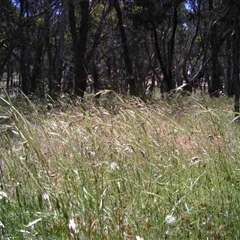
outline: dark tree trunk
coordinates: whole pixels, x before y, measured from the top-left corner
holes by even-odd
[[[211,60],[212,65],[211,81],[210,88],[209,90],[210,96],[217,97],[219,96],[219,91],[221,87],[219,75],[219,68],[218,53],[219,49],[218,40],[218,35],[217,33],[218,31],[216,22],[213,22],[211,28],[210,41],[212,52],[212,62]],[[209,10],[212,16],[213,16],[213,0],[209,0]]]
[[[14,47],[12,47],[8,48],[8,47],[4,45],[5,44],[0,41],[0,44],[6,49],[7,53],[5,55],[3,60],[1,61],[0,66],[0,78],[1,78],[4,72],[4,68],[11,59],[12,55],[12,54]]]
[[[161,49],[160,49],[157,30],[156,26],[153,22],[152,25],[153,25],[153,29],[155,48],[156,52],[159,63],[164,76],[163,83],[162,92],[168,91],[166,92],[168,92],[175,88],[175,81],[173,78],[172,74],[174,49],[175,45],[175,36],[177,27],[178,19],[177,8],[179,3],[175,2],[173,7],[172,24],[172,34],[166,46],[163,47],[163,53],[161,53]],[[162,42],[165,42],[164,38]]]
[[[191,43],[189,47],[186,55],[183,62],[183,73],[184,81],[185,79],[186,83],[189,83],[190,81],[188,77],[187,70],[187,61],[189,60],[191,53],[192,49],[194,45],[195,40],[198,35],[199,28],[199,24],[200,20],[198,20],[198,23],[196,27],[195,33],[191,41]]]
[[[29,77],[28,70],[26,64],[26,50],[25,43],[23,43],[21,47],[20,56],[20,65],[21,81],[21,88],[22,92],[26,95],[28,95],[29,91],[30,75]]]
[[[37,89],[38,85],[38,81],[40,80],[41,76],[41,72],[43,60],[44,50],[44,42],[42,42],[40,41],[37,45],[35,49],[36,53],[36,56],[34,60],[34,63],[32,71],[30,74],[30,80],[31,86],[30,91],[31,93],[35,93]],[[30,68],[30,62],[28,65],[28,68]]]
[[[228,37],[227,42],[228,49],[227,60],[226,81],[225,85],[226,83],[226,90],[228,97],[233,97],[234,93],[234,83],[232,77],[232,61],[231,59],[232,55],[229,50],[231,50],[231,47],[233,47],[231,43],[231,41],[230,37]]]
[[[47,47],[48,63],[49,67],[48,68],[48,76],[49,90],[49,94],[52,95],[54,95],[52,94],[56,91],[57,85],[57,81],[56,83],[53,79],[53,64],[52,49],[52,45],[50,41],[50,38],[48,38],[48,40],[46,42],[47,46],[45,47]],[[44,87],[44,82],[43,84],[43,95],[45,90]]]
[[[54,69],[55,69],[54,73],[54,77],[56,80],[55,92],[60,92],[61,88],[61,83],[63,67],[64,51],[65,43],[64,39],[66,24],[66,19],[67,5],[67,1],[65,0],[61,0],[62,7],[62,11],[60,16],[59,19],[59,26],[58,35],[59,39],[55,41],[56,47],[55,64]]]
[[[240,92],[239,71],[240,73],[239,68],[240,61],[239,59],[240,55],[239,50],[240,52],[239,39],[239,35],[240,37],[239,30],[239,23],[238,16],[235,20],[235,26],[234,28],[235,32],[233,38],[234,38],[233,45],[233,78],[235,91],[234,96],[235,94],[234,105],[235,115],[238,116],[239,116],[240,109],[239,104]]]
[[[110,80],[112,76],[112,68],[111,61],[111,57],[108,57],[106,62],[107,68],[107,74],[108,80]]]
[[[50,11],[51,7],[51,2],[52,1],[48,0],[48,5],[46,8],[45,23],[46,27],[45,32],[46,30],[46,36],[45,41],[47,53],[48,61],[48,72],[47,77],[48,75],[48,81],[49,93],[52,97],[54,95],[52,94],[56,91],[57,85],[56,81],[54,81],[53,76],[53,65],[54,67],[53,61],[52,48],[53,46],[51,41],[50,24],[51,15]],[[42,84],[41,91],[40,93],[43,98],[45,95],[45,85],[43,81]]]
[[[20,64],[21,82],[21,88],[22,92],[26,95],[28,95],[29,91],[30,74],[29,73],[27,66],[28,66],[27,61],[27,49],[26,45],[27,43],[25,37],[26,39],[26,31],[23,31],[22,34],[22,44],[20,50]],[[28,4],[23,0],[21,0],[20,3],[20,11],[19,20],[23,19],[24,17],[25,11],[26,10],[28,16],[28,11],[27,6],[25,10],[25,4],[26,5]]]
[[[175,2],[174,7],[172,19],[172,35],[168,43],[168,54],[167,63],[168,79],[168,83],[167,83],[170,90],[174,89],[176,87],[175,84],[175,80],[174,80],[172,75],[173,65],[173,59],[175,43],[175,38],[177,26],[178,20],[177,11],[177,7]]]
[[[153,28],[154,40],[155,48],[158,60],[159,61],[160,67],[163,73],[164,78],[161,87],[161,91],[163,92],[172,90],[171,89],[171,84],[169,84],[168,74],[165,61],[163,61],[163,57],[162,57],[158,40],[158,36],[157,31],[155,24],[154,23]],[[165,86],[166,83],[166,88]],[[163,86],[164,84],[164,88]]]
[[[72,38],[73,40],[73,45],[75,53],[74,54],[74,64],[75,82],[74,91],[76,95],[81,97],[82,98],[86,89],[87,82],[87,78],[86,61],[85,63],[86,56],[87,36],[89,28],[89,19],[90,15],[89,11],[89,0],[81,0],[79,3],[81,10],[81,21],[80,25],[79,34],[76,27],[75,10],[73,0],[69,0],[69,20]]]
[[[8,63],[7,66],[7,78],[6,89],[9,90],[10,88],[10,81],[12,78],[11,63]]]
[[[108,5],[107,9],[103,9],[101,18],[97,27],[96,31],[94,35],[93,42],[89,51],[86,57],[86,64],[88,64],[94,56],[94,55],[96,52],[98,46],[101,40],[101,35],[104,24],[104,22],[106,18],[111,11],[113,7],[113,5],[112,0],[110,0]]]
[[[127,81],[130,88],[130,95],[137,95],[137,92],[136,85],[133,73],[133,68],[131,59],[128,46],[127,39],[125,31],[123,24],[122,13],[119,5],[118,0],[114,0],[114,4],[113,4],[117,14],[118,20],[118,26],[120,31],[122,44],[124,59],[126,69],[127,77]]]

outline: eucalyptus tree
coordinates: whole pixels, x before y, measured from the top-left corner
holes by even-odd
[[[51,31],[52,15],[56,1],[39,1],[23,0],[14,1],[16,8],[16,13],[19,15],[16,17],[17,23],[15,27],[15,33],[17,33],[15,40],[16,44],[15,48],[18,54],[12,53],[15,58],[18,62],[20,67],[20,77],[19,82],[22,90],[24,94],[35,93],[38,89],[38,92],[44,92],[45,83],[44,79],[50,76],[49,80],[51,85],[52,67],[52,49],[50,49],[50,40],[52,35]],[[45,62],[46,50],[47,50],[49,62],[46,68]],[[46,71],[49,74],[45,74]]]
[[[181,32],[179,32],[180,36],[177,37],[184,38],[183,43],[185,51],[182,52],[183,63],[182,64],[182,71],[183,77],[186,83],[191,84],[191,85],[195,83],[195,78],[199,77],[200,73],[203,69],[199,69],[197,72],[192,70],[196,68],[196,65],[203,65],[201,64],[197,64],[202,58],[200,43],[202,38],[199,36],[199,32],[201,20],[201,15],[202,1],[200,0],[198,1],[190,0],[186,2],[187,6],[187,10],[185,7],[185,12],[181,28]],[[191,74],[195,74],[195,77],[189,75]],[[204,46],[201,48],[204,49]]]
[[[210,95],[213,96],[218,96],[218,92],[220,88],[219,69],[219,56],[218,58],[220,48],[219,41],[218,31],[218,26],[217,22],[219,21],[218,17],[216,13],[216,9],[218,6],[216,7],[215,8],[213,4],[214,0],[209,0],[209,4],[210,20],[211,24],[210,29],[211,32],[210,37],[210,42],[212,55],[211,62],[212,64],[211,69],[212,71],[211,78],[212,76],[211,83],[209,91],[210,89]]]
[[[110,0],[108,3],[100,2],[95,3],[94,1],[91,5],[92,10],[91,19],[90,29],[89,34],[89,38],[88,38],[90,43],[88,49],[86,57],[86,66],[88,66],[88,71],[93,77],[93,86],[96,97],[101,96],[97,94],[100,89],[100,76],[102,71],[99,66],[102,66],[101,62],[104,58],[105,53],[100,50],[104,48],[104,40],[108,40],[109,30],[107,26],[106,26],[108,21],[109,15],[113,9],[113,0]],[[110,55],[109,51],[106,55]]]
[[[190,21],[187,21],[188,33],[190,28],[195,29],[190,42],[188,50],[183,63],[183,73],[184,77],[188,82],[187,66],[190,64],[194,69],[191,77],[193,81],[199,79],[204,76],[208,83],[208,89],[210,96],[219,96],[219,92],[223,89],[223,82],[222,78],[224,74],[223,65],[226,60],[226,50],[224,53],[224,48],[227,48],[232,41],[230,37],[232,30],[229,25],[228,16],[229,6],[222,1],[221,2],[213,0],[208,1],[204,0],[187,0],[188,4]]]
[[[226,15],[227,21],[226,21],[231,31],[232,51],[232,78],[234,85],[234,97],[235,95],[234,102],[234,108],[236,116],[239,116],[240,110],[239,99],[240,101],[240,83],[239,78],[240,70],[239,66],[240,62],[240,21],[239,17],[240,13],[240,5],[239,1],[233,0],[229,1],[224,1],[227,7],[227,10]]]
[[[210,0],[208,1],[207,18],[209,19],[207,28],[209,32],[208,38],[207,40],[209,43],[210,56],[211,58],[209,62],[209,69],[211,78],[209,82],[209,92],[210,96],[219,97],[219,92],[223,90],[223,81],[220,77],[224,75],[223,68],[223,61],[227,58],[223,51],[223,47],[227,40],[231,34],[233,28],[229,24],[229,8],[231,6],[223,1]]]
[[[175,88],[175,79],[172,74],[174,66],[174,53],[176,32],[178,25],[178,16],[179,6],[185,2],[180,0],[168,1],[162,1],[150,0],[148,1],[137,1],[137,5],[141,7],[141,11],[137,15],[139,24],[143,24],[153,35],[155,52],[162,72],[164,77],[163,80],[162,91],[169,91]]]
[[[59,92],[60,90],[63,69],[64,59],[65,43],[65,39],[67,23],[67,12],[68,8],[67,1],[63,0],[60,0],[58,4],[57,10],[55,12],[57,21],[57,25],[55,34],[53,36],[55,44],[55,55],[54,59],[55,59],[54,63],[53,68],[56,71],[53,71],[53,78],[57,81],[53,84],[52,88],[50,86],[50,91],[53,90],[52,91],[56,90],[56,92]]]
[[[11,76],[11,68],[14,61],[12,54],[15,50],[14,50],[16,46],[16,39],[17,35],[15,31],[17,21],[16,16],[16,8],[13,3],[9,0],[6,0],[1,3],[0,8],[0,80],[3,75],[4,71],[8,70],[7,71],[7,87],[9,87],[9,80]]]
[[[68,0],[68,11],[70,29],[72,38],[74,53],[74,63],[75,83],[75,87],[74,91],[77,96],[83,97],[86,90],[87,82],[86,58],[87,44],[87,38],[89,29],[90,11],[90,5],[89,0],[82,0],[74,2],[73,0]],[[79,21],[77,18],[76,7],[80,11],[81,15]]]
[[[20,35],[19,36],[18,41],[22,41],[22,45],[21,46],[18,42],[19,50],[19,56],[20,62],[19,60],[20,70],[20,74],[21,79],[20,83],[23,93],[27,95],[29,92],[30,79],[31,63],[35,63],[34,62],[31,58],[31,49],[30,49],[32,41],[33,40],[30,35],[31,21],[30,22],[31,16],[28,1],[19,0],[19,22],[21,22],[24,27],[23,27]],[[37,64],[34,65],[37,66]]]
[[[238,115],[239,117],[240,109],[239,103],[240,95],[240,88],[239,75],[240,71],[239,69],[240,59],[239,61],[240,53],[239,54],[240,48],[239,44],[240,36],[240,29],[239,31],[240,23],[239,18],[240,10],[238,6],[238,11],[234,13],[237,15],[234,17],[233,26],[234,30],[233,37],[233,48],[232,46],[233,54],[233,78],[235,89],[234,95],[235,95],[234,105],[234,109],[237,117]]]
[[[67,8],[68,10],[67,2],[62,0],[46,0],[44,7],[44,14],[43,18],[45,31],[45,35],[43,36],[45,40],[46,55],[42,71],[44,71],[48,74],[42,77],[46,77],[47,81],[48,91],[50,95],[60,92],[61,88],[61,83],[63,68],[65,57],[66,44],[67,34]]]
[[[4,37],[1,35],[1,46],[7,53],[4,61],[1,61],[1,73],[2,73],[5,65],[8,66],[8,63],[14,62],[14,68],[11,72],[17,73],[19,67],[19,85],[24,94],[35,93],[36,91],[44,93],[46,84],[52,90],[55,77],[54,73],[55,69],[54,64],[55,57],[53,40],[55,34],[54,23],[57,16],[53,14],[59,11],[59,1],[57,0],[38,1],[26,0],[20,0],[10,1],[5,0],[1,6],[3,11],[1,11],[2,20],[2,24],[7,26]],[[2,31],[5,28],[1,28]],[[48,58],[48,64],[46,61]]]
[[[118,27],[120,32],[122,45],[124,61],[125,63],[126,73],[127,83],[129,84],[130,88],[130,95],[137,95],[135,79],[134,78],[133,71],[133,67],[132,60],[130,55],[128,43],[127,38],[125,31],[123,20],[122,13],[118,0],[114,0],[114,7],[116,11],[118,20]]]

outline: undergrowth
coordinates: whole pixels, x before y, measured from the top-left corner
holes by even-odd
[[[240,175],[239,126],[237,122],[233,121],[232,102],[226,98],[212,99],[195,96],[167,101],[159,100],[148,104],[136,99],[125,99],[114,94],[100,97],[99,105],[94,105],[92,100],[87,98],[82,104],[65,98],[48,104],[25,100],[19,101],[1,99],[0,120],[0,188],[0,239],[153,239],[239,239],[240,235]]]

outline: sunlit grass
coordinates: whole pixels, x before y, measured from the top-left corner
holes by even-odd
[[[2,239],[164,239],[238,239],[240,235],[239,220],[240,204],[239,123],[233,121],[232,102],[228,98],[211,99],[196,95],[166,101],[158,100],[151,103],[145,103],[135,99],[125,99],[114,94],[101,97],[99,106],[95,106],[90,96],[81,104],[69,99],[63,99],[48,106],[42,103],[34,103],[29,101],[15,102],[1,100],[0,157],[1,184],[0,195],[0,235]]]

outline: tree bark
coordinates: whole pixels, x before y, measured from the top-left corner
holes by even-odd
[[[233,48],[233,43],[232,45],[231,40],[229,36],[227,39],[227,43],[226,45],[228,46],[227,53],[228,51],[227,58],[227,67],[225,86],[226,84],[226,92],[228,97],[233,97],[234,95],[234,83],[232,77],[232,66],[233,68],[232,61],[232,53],[234,52],[230,53],[232,46]]]
[[[210,87],[209,92],[210,92],[210,96],[214,97],[218,97],[219,95],[220,86],[219,69],[218,53],[219,49],[218,40],[218,36],[217,31],[218,31],[216,22],[213,22],[211,26],[211,30],[210,41],[212,52],[212,62],[211,60],[212,66],[211,83],[209,87]],[[212,17],[213,15],[213,0],[209,0],[209,10],[211,14]]]
[[[239,39],[240,34],[239,31],[239,20],[237,16],[235,20],[235,24],[234,28],[235,32],[233,38],[234,38],[233,45],[233,78],[235,90],[234,108],[236,117],[239,116],[240,109],[239,105],[240,93],[240,89],[239,72],[240,72],[239,69],[240,59],[239,61],[240,55],[239,50],[240,52]]]
[[[27,51],[28,51],[26,46],[27,42],[26,43],[25,38],[27,34],[25,30],[22,33],[23,42],[20,48],[20,63],[21,81],[21,88],[22,92],[26,95],[28,95],[29,91],[30,74],[27,68]],[[20,2],[20,13],[19,18],[20,22],[24,17],[24,14],[25,10],[26,10],[28,17],[28,9],[27,11],[25,8],[26,3],[22,0]]]
[[[136,85],[133,73],[133,68],[131,59],[128,46],[127,39],[125,31],[123,24],[122,13],[119,5],[118,0],[114,0],[114,4],[113,5],[116,11],[118,19],[118,26],[120,31],[122,44],[124,59],[126,69],[127,77],[127,81],[130,88],[130,95],[137,95],[137,92]]]
[[[64,35],[65,37],[66,21],[67,5],[67,1],[65,0],[61,0],[62,7],[61,11],[62,10],[61,14],[59,18],[59,28],[58,33],[59,39],[57,43],[56,52],[55,65],[55,69],[54,76],[56,80],[56,92],[60,92],[61,88],[61,82],[62,76],[63,64],[64,54],[65,40]]]
[[[170,38],[168,42],[166,44],[165,41],[167,39],[163,39],[163,44],[162,53],[159,44],[158,35],[156,25],[155,23],[152,23],[153,29],[155,48],[156,52],[159,63],[164,76],[163,83],[164,87],[161,88],[162,92],[168,92],[175,88],[175,80],[174,80],[172,75],[173,61],[174,50],[175,44],[175,36],[177,27],[178,19],[177,9],[179,2],[175,1],[173,8],[172,21],[172,33]]]
[[[99,44],[101,39],[101,35],[104,24],[104,22],[109,13],[112,11],[113,5],[113,0],[110,0],[108,5],[107,9],[103,9],[102,14],[102,16],[99,22],[98,26],[94,35],[93,42],[93,43],[86,57],[86,64],[88,64],[90,62],[94,55]]]
[[[178,20],[177,10],[177,6],[175,2],[174,6],[172,20],[172,34],[170,39],[168,43],[168,56],[167,60],[168,64],[167,68],[168,74],[168,82],[167,82],[169,90],[171,90],[175,88],[175,82],[172,75],[173,63],[173,58],[175,43],[175,38],[177,26]]]
[[[158,35],[157,30],[155,25],[154,23],[153,28],[154,40],[155,48],[157,56],[160,66],[161,69],[163,73],[164,78],[163,81],[161,88],[162,93],[163,92],[171,90],[170,89],[169,83],[168,85],[167,83],[170,82],[166,80],[168,74],[166,66],[165,61],[163,61],[163,57],[162,57],[159,44],[158,39]],[[165,90],[165,85],[164,88],[163,90],[163,84],[165,84],[166,82],[167,85]]]
[[[82,98],[83,98],[85,90],[86,90],[87,81],[86,60],[85,62],[86,56],[87,38],[89,27],[89,21],[90,15],[89,10],[90,12],[89,5],[89,0],[81,0],[79,3],[81,10],[81,20],[80,25],[79,32],[77,31],[75,15],[75,9],[74,5],[73,0],[69,0],[68,2],[69,10],[69,19],[70,27],[73,43],[73,47],[75,52],[74,55],[74,64],[75,82],[74,91],[76,95],[81,97]]]

